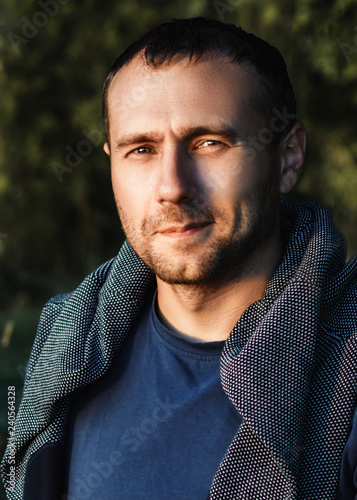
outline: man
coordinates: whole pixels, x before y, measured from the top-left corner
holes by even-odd
[[[103,105],[107,139],[104,149],[111,159],[113,191],[127,240],[116,257],[89,276],[72,294],[56,297],[45,306],[27,372],[24,394],[11,444],[16,450],[16,486],[9,499],[206,499],[333,499],[339,490],[340,498],[352,498],[357,490],[352,424],[356,395],[357,261],[345,264],[345,246],[325,209],[317,204],[289,205],[279,201],[279,196],[292,190],[300,175],[305,151],[305,129],[296,118],[294,94],[280,53],[264,41],[235,27],[200,18],[174,21],[159,26],[128,48],[115,62],[104,84]],[[3,478],[9,473],[8,452],[3,461]]]

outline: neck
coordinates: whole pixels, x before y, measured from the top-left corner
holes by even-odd
[[[218,282],[214,284],[200,285],[170,285],[157,278],[158,298],[158,315],[162,322],[168,327],[183,337],[193,341],[209,342],[214,341],[226,340],[238,320],[250,305],[261,298],[271,277],[281,261],[282,247],[280,237],[273,243],[265,244],[263,248],[257,249],[251,256],[246,266],[247,272],[236,278],[232,277],[228,282]]]

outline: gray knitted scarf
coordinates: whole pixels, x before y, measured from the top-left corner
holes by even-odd
[[[345,264],[345,245],[326,210],[317,204],[290,205],[281,203],[282,232],[287,244],[285,256],[268,285],[263,297],[248,308],[234,328],[225,344],[221,360],[221,382],[224,390],[242,416],[243,421],[214,478],[210,492],[210,499],[270,500],[309,499],[329,500],[335,498],[342,454],[348,435],[357,392],[357,259]],[[63,445],[72,392],[100,378],[107,370],[155,286],[155,276],[135,254],[126,241],[116,257],[95,271],[71,294],[55,298],[45,305],[29,363],[22,401],[17,417],[15,430],[1,465],[3,479],[8,478],[10,454],[16,454],[16,486],[14,491],[7,490],[9,500],[22,500],[26,469],[29,459],[48,442]]]

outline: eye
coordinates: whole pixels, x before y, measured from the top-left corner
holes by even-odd
[[[223,144],[219,141],[215,140],[207,140],[198,146],[200,149],[200,147],[215,146]]]
[[[152,149],[148,147],[144,146],[142,146],[133,150],[132,153],[139,154],[148,154],[146,153],[152,154],[154,153]]]

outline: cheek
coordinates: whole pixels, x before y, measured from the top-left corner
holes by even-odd
[[[117,171],[112,173],[112,185],[116,203],[122,220],[124,216],[129,223],[134,223],[134,227],[139,227],[140,222],[145,218],[145,210],[147,195],[145,192],[145,185],[142,181],[131,179],[121,173],[122,172]]]
[[[239,148],[231,150],[222,158],[218,161],[212,163],[211,167],[205,177],[205,184],[209,193],[213,196],[218,196],[223,199],[230,200],[238,199],[245,196],[249,191],[253,190],[259,182],[261,167],[260,168],[261,161],[252,161],[249,157],[249,150],[245,148]]]
[[[215,172],[215,175],[206,180],[206,191],[211,202],[218,204],[227,208],[237,204],[241,198],[244,198],[245,194],[249,189],[249,179],[234,167],[232,167],[220,172],[220,171]]]

